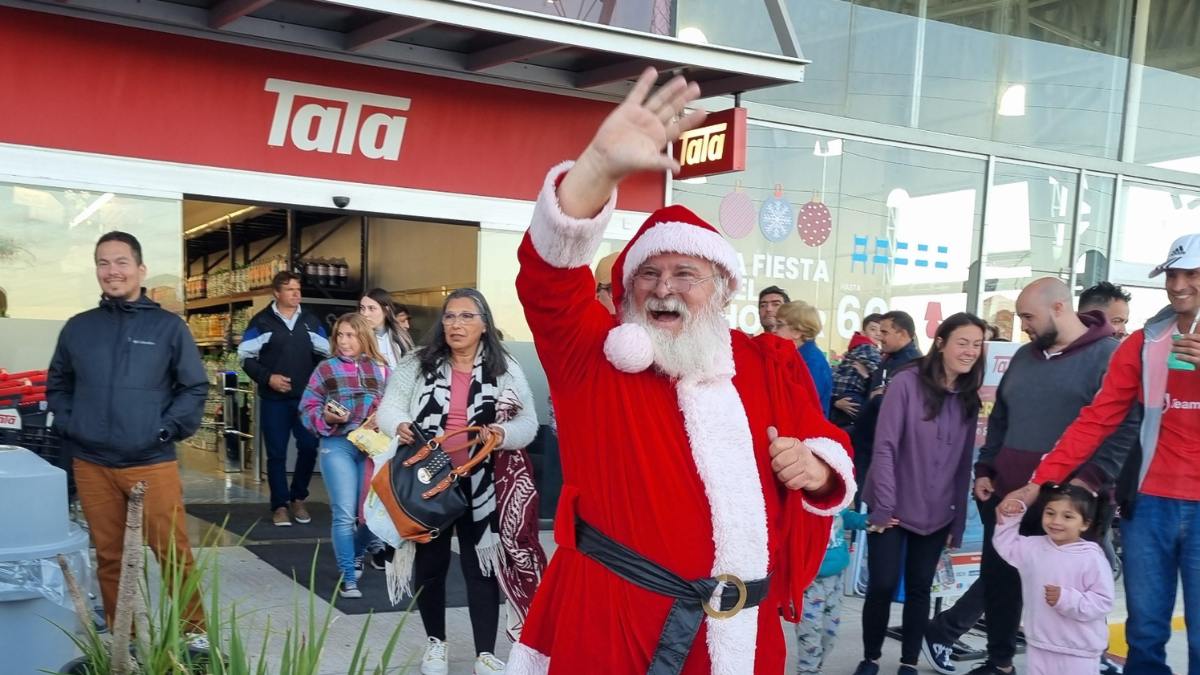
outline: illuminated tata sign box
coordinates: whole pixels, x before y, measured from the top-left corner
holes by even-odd
[[[681,168],[675,179],[684,179],[740,171],[745,169],[747,112],[744,108],[733,108],[709,114],[702,126],[684,133],[672,145],[672,155],[680,162]]]

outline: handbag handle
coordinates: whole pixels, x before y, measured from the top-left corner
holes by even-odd
[[[493,433],[478,451],[471,458],[468,462],[451,470],[449,474],[440,482],[421,495],[424,499],[428,499],[448,489],[454,482],[470,473],[492,453],[499,441],[499,436]],[[444,445],[445,441],[456,436],[468,433],[480,433],[485,428],[476,426],[462,429],[436,437],[404,463],[405,467],[429,455],[435,445]]]

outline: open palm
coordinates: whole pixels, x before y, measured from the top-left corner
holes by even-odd
[[[684,132],[694,128],[703,122],[706,114],[700,109],[683,115],[684,108],[701,94],[699,86],[678,75],[651,95],[650,91],[657,76],[655,69],[648,68],[641,76],[624,101],[605,119],[591,142],[592,157],[599,163],[598,169],[609,178],[619,181],[623,177],[639,171],[678,170],[678,164],[665,150],[668,143]]]

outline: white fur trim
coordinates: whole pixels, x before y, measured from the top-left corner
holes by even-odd
[[[732,574],[744,580],[762,579],[768,572],[768,538],[765,501],[753,446],[753,439],[743,404],[729,376],[700,381],[687,379],[678,382],[676,389],[695,463],[710,505],[715,553],[712,575]],[[758,607],[745,610],[728,620],[706,617],[707,645],[714,674],[745,673],[752,669],[756,650]]]
[[[833,471],[841,478],[845,486],[845,492],[842,500],[834,506],[827,509],[821,509],[809,503],[806,499],[802,500],[803,506],[808,512],[821,516],[833,516],[839,513],[850,504],[857,489],[854,473],[853,462],[843,446],[833,439],[821,437],[807,439],[803,441],[816,456],[828,464]]]
[[[518,642],[511,647],[505,671],[506,675],[545,675],[549,672],[550,657],[537,651],[522,643]]]
[[[740,284],[741,264],[736,251],[726,239],[716,232],[688,223],[670,221],[660,223],[648,229],[630,245],[626,252],[622,270],[623,284],[628,290],[634,274],[640,265],[653,256],[665,253],[672,253],[695,256],[712,262],[722,267],[730,278],[730,290],[735,292]]]
[[[631,323],[624,323],[610,330],[605,339],[604,352],[608,361],[619,370],[626,373],[639,373],[647,369],[654,363],[654,349],[651,337],[642,326]]]
[[[614,188],[612,196],[596,216],[589,219],[572,218],[563,213],[556,194],[558,178],[567,172],[575,163],[568,161],[557,165],[549,171],[538,197],[530,227],[530,234],[534,247],[543,260],[554,267],[567,269],[590,265],[602,240],[604,231],[616,205],[617,193]]]

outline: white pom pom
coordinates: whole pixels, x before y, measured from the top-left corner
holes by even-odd
[[[604,351],[607,358],[618,370],[628,373],[638,373],[644,371],[652,365],[654,357],[653,343],[650,336],[642,326],[630,323],[625,323],[609,331],[604,344]]]

